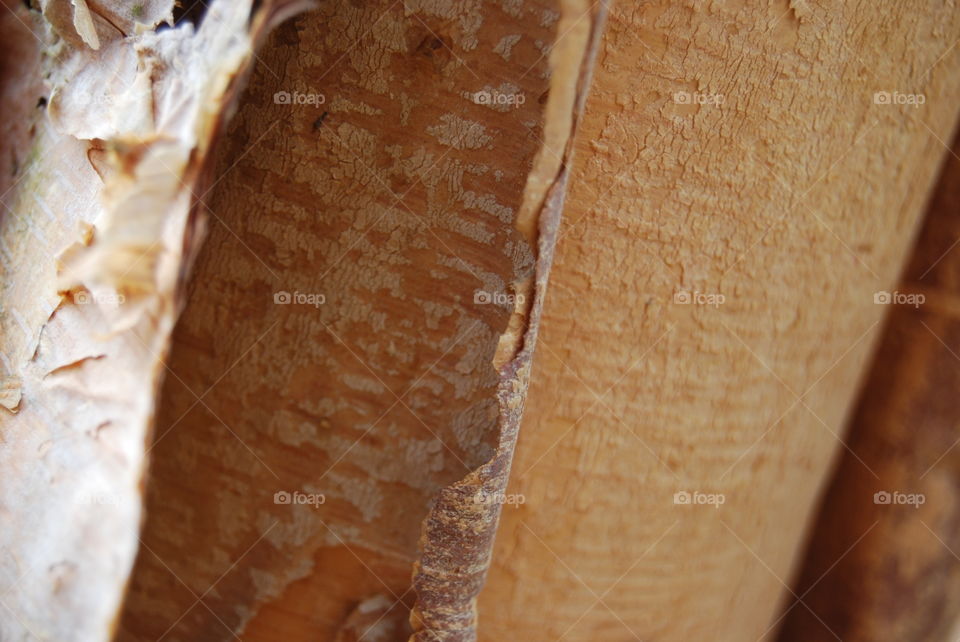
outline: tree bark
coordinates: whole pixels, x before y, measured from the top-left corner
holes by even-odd
[[[809,3],[769,4],[671,2],[613,6],[580,134],[528,405],[518,444],[510,492],[525,495],[524,505],[504,512],[488,581],[479,601],[481,639],[570,639],[743,640],[772,639],[812,510],[841,444],[843,426],[886,306],[873,304],[875,291],[893,290],[938,165],[957,117],[960,16],[949,3]],[[874,93],[925,94],[923,106],[875,104]],[[723,505],[674,505],[675,493],[723,494]],[[685,291],[694,302],[681,304],[673,297]]]
[[[959,387],[957,356],[960,337],[955,300],[960,262],[954,246],[960,230],[957,214],[960,209],[960,142],[955,139],[908,267],[896,290],[889,294],[900,301],[892,310],[847,439],[851,452],[845,453],[824,497],[795,593],[803,598],[806,609],[789,600],[781,640],[831,640],[830,629],[845,640],[955,640],[960,599],[960,535],[958,531],[956,427],[960,418],[953,393]]]
[[[255,640],[773,639],[786,608],[837,558],[839,586],[911,561],[874,539],[843,557],[867,510],[847,511],[874,465],[890,472],[894,491],[912,474],[904,425],[868,415],[869,439],[897,439],[899,448],[846,445],[842,432],[886,310],[874,296],[894,288],[956,117],[960,88],[960,16],[951,2],[663,1],[613,5],[577,0],[234,2],[216,0],[202,16],[164,0],[38,0],[33,8],[6,0],[0,21],[0,101],[6,114],[0,168],[2,387],[0,397],[0,639]],[[788,612],[855,636],[946,631],[955,588],[948,572],[933,595],[918,597],[922,618],[877,613],[887,595],[861,609],[828,610],[839,589],[827,582]],[[791,589],[805,534],[834,461],[850,452],[828,510],[799,589]],[[932,533],[949,530],[949,458],[930,475]],[[931,293],[938,306],[918,314],[951,345],[945,297]],[[913,417],[931,390],[896,397],[898,417]],[[931,449],[949,437],[946,401],[939,429],[918,443]],[[902,381],[892,370],[874,375],[879,396]],[[891,533],[917,526],[887,512]],[[929,548],[924,568],[944,561],[943,549]],[[820,635],[798,619],[788,635]],[[920,360],[914,353],[884,353],[891,362]]]
[[[475,3],[457,7],[386,3],[329,2],[280,28],[258,55],[261,61],[227,137],[209,202],[210,237],[196,263],[189,300],[174,338],[167,381],[161,395],[143,542],[121,626],[121,639],[207,639],[234,630],[249,640],[348,638],[366,626],[394,639],[475,639],[474,600],[485,576],[533,351],[536,316],[542,299],[565,177],[562,171],[578,98],[584,92],[588,47],[598,19],[586,3]],[[276,105],[273,97],[283,92],[323,96],[320,105]],[[319,507],[275,503],[283,494],[323,498]],[[278,295],[296,299],[278,306]],[[198,604],[202,589],[215,588]]]
[[[146,446],[169,338],[182,298],[182,281],[200,237],[199,219],[192,215],[196,192],[204,192],[206,159],[245,75],[259,36],[296,6],[289,2],[214,4],[201,28],[153,29],[172,20],[172,1],[95,2],[51,0],[30,11],[21,3],[3,5],[4,48],[17,56],[4,59],[4,111],[6,123],[4,188],[0,238],[3,274],[0,315],[3,396],[0,414],[0,514],[0,567],[4,581],[0,637],[7,639],[104,640],[112,635],[139,542]]]

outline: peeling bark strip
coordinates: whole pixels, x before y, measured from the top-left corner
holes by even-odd
[[[4,410],[0,410],[0,552],[0,574],[13,584],[3,586],[5,615],[0,621],[0,639],[89,640],[110,639],[138,546],[146,439],[153,421],[155,398],[181,294],[180,285],[200,236],[191,210],[204,185],[204,170],[212,144],[228,114],[257,42],[274,23],[305,4],[280,0],[253,5],[250,0],[213,3],[202,26],[155,30],[172,22],[173,1],[99,2],[44,0],[38,13],[17,3],[2,10],[3,49],[17,53],[18,69],[4,69],[3,113],[24,116],[8,143],[11,155],[25,154],[3,173],[2,262],[2,371]],[[22,114],[27,99],[32,113]]]
[[[410,616],[415,631],[410,641],[470,642],[477,639],[476,599],[484,584],[502,506],[500,502],[483,499],[505,495],[528,385],[539,322],[554,251],[572,157],[572,141],[589,87],[592,69],[607,12],[607,2],[591,5],[573,0],[563,3],[559,39],[550,55],[552,72],[545,128],[546,140],[525,189],[525,205],[532,201],[538,238],[532,301],[517,355],[500,368],[498,391],[500,435],[495,457],[462,480],[442,490],[436,504],[425,521],[421,540],[422,554],[414,569],[413,585],[418,597]],[[523,209],[516,225],[522,230],[532,222],[523,218]]]
[[[552,44],[573,25],[560,19],[560,2],[475,1],[456,5],[336,0],[283,25],[269,40],[220,150],[220,181],[206,204],[218,216],[194,268],[188,302],[174,335],[167,380],[160,396],[143,542],[121,624],[121,639],[156,639],[175,624],[169,638],[206,639],[228,627],[249,640],[274,640],[278,630],[326,639],[355,627],[357,610],[376,594],[402,604],[383,620],[402,612],[397,635],[410,636],[411,578],[423,522],[440,491],[493,458],[499,439],[498,368],[519,350],[525,308],[476,301],[477,290],[528,295],[534,269],[537,214],[559,167],[573,112],[568,104],[548,100]],[[213,612],[198,608],[181,618],[195,600],[188,592],[166,590],[172,572],[190,586],[217,586],[205,600]],[[276,491],[323,493],[325,504],[312,508],[274,503]],[[274,303],[278,292],[323,292],[327,302],[317,308]],[[526,97],[508,108],[481,98],[489,92]],[[294,104],[294,92],[324,95],[323,106]],[[591,25],[586,16],[572,33]],[[188,389],[205,395],[201,406]],[[557,111],[545,125],[544,111]]]

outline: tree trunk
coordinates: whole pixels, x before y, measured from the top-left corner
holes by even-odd
[[[960,259],[954,249],[960,228],[957,213],[960,209],[960,141],[955,140],[907,271],[891,298],[898,296],[902,302],[893,308],[850,429],[849,448],[834,475],[814,530],[797,589],[808,609],[789,602],[782,640],[831,640],[828,627],[845,640],[956,640],[956,615],[960,601],[960,534],[955,527],[960,516],[956,495],[958,479],[957,425],[960,419],[954,392],[960,386],[957,347],[960,336],[955,307]]]
[[[841,439],[885,310],[874,295],[894,287],[955,119],[960,91],[960,16],[951,3],[625,2],[570,0],[215,2],[203,13],[162,0],[37,0],[34,7],[4,0],[0,99],[4,108],[0,230],[3,394],[0,398],[0,640],[312,640],[771,639],[796,595],[790,586],[819,495],[838,454],[853,453],[841,470],[873,467]],[[833,562],[835,542],[812,548],[807,574]],[[852,530],[833,521],[817,537]],[[935,530],[948,528],[949,511],[940,507]],[[953,600],[946,580],[932,599]]]
[[[960,53],[951,48],[960,33],[960,15],[950,3],[790,3],[776,4],[671,2],[613,6],[579,137],[534,374],[509,492],[525,495],[523,507],[504,511],[491,571],[479,605],[481,639],[772,640],[808,522],[830,464],[843,447],[843,425],[887,306],[874,304],[874,292],[893,290],[944,148],[954,122],[960,93]],[[922,107],[874,103],[875,91],[926,95]],[[722,495],[724,504],[675,505],[678,493]]]

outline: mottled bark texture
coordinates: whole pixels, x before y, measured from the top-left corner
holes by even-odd
[[[192,277],[188,303],[176,332],[158,416],[143,542],[122,624],[122,639],[203,639],[243,632],[245,640],[324,639],[347,635],[369,619],[370,634],[464,641],[475,637],[474,599],[484,580],[535,344],[529,330],[542,300],[553,234],[563,193],[562,173],[590,42],[599,18],[586,2],[434,4],[328,2],[279,28],[259,54],[260,63],[225,139],[216,184],[208,201],[211,230]],[[297,495],[315,497],[318,505],[296,505]],[[415,606],[413,627],[404,622]],[[295,501],[277,503],[284,492]]]

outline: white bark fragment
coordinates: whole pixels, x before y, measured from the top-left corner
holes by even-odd
[[[214,136],[228,111],[259,35],[297,3],[267,2],[251,17],[251,0],[216,0],[197,31],[189,24],[156,32],[151,28],[172,18],[172,2],[121,3],[47,0],[41,16],[17,9],[44,38],[44,77],[49,91],[48,112],[38,120],[30,157],[5,202],[13,204],[0,229],[6,269],[15,266],[26,271],[5,283],[0,298],[3,364],[0,419],[0,569],[5,615],[0,620],[0,640],[109,640],[138,547],[146,444],[153,417],[156,392],[178,307],[178,290],[200,233],[190,210],[204,189],[203,170]]]

